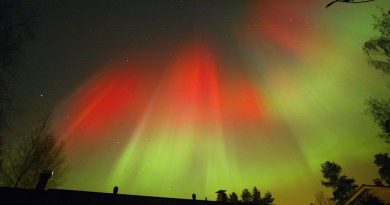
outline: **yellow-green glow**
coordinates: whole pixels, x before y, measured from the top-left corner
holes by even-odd
[[[326,2],[309,3],[300,0],[275,4],[271,1],[257,2],[245,13],[242,22],[237,21],[231,27],[232,42],[223,46],[214,41],[195,37],[168,51],[167,59],[136,59],[130,64],[110,65],[82,86],[82,91],[74,94],[57,109],[58,117],[70,112],[75,115],[63,124],[55,123],[58,132],[67,133],[68,155],[72,165],[72,171],[64,188],[110,192],[113,186],[119,185],[119,193],[185,198],[190,198],[192,193],[196,193],[199,199],[215,199],[215,191],[223,189],[240,193],[243,188],[257,186],[262,192],[271,191],[276,199],[276,204],[308,204],[314,201],[314,193],[325,189],[321,186],[320,164],[327,160],[335,161],[342,166],[346,174],[356,179],[358,183],[370,184],[371,180],[378,177],[376,169],[372,163],[374,154],[385,151],[387,146],[375,135],[379,131],[363,111],[365,100],[370,97],[384,97],[388,95],[385,76],[367,64],[361,48],[364,42],[377,34],[372,29],[373,19],[371,15],[379,12],[375,5],[390,8],[390,1],[380,0],[370,4],[348,5],[339,3],[325,10]],[[227,54],[220,51],[229,48],[235,50]],[[153,71],[148,67],[150,62],[155,60]],[[282,13],[275,20],[274,13]]]

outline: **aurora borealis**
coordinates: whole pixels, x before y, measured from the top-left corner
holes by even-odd
[[[49,96],[44,106],[53,107],[53,129],[66,143],[66,155],[71,167],[71,172],[62,188],[106,192],[111,192],[113,186],[118,185],[120,193],[168,197],[189,198],[193,192],[201,199],[215,200],[215,191],[223,189],[240,193],[243,188],[256,186],[264,193],[269,190],[276,199],[276,204],[309,204],[314,201],[314,193],[325,189],[321,186],[320,164],[327,160],[335,161],[342,166],[345,174],[355,178],[358,184],[372,184],[371,180],[378,177],[373,161],[374,154],[388,150],[382,140],[376,137],[378,130],[364,112],[364,101],[370,97],[385,98],[388,94],[385,75],[366,64],[361,47],[364,42],[377,34],[372,29],[373,19],[371,15],[379,12],[376,6],[390,8],[389,0],[378,0],[372,3],[354,5],[337,3],[326,9],[327,1],[288,0],[284,1],[261,0],[257,1],[167,1],[104,3],[91,1],[63,3],[52,3],[42,9],[43,15],[50,16],[37,33],[51,39],[46,41],[38,38],[28,51],[26,64],[34,66],[39,59],[49,59],[38,72],[53,82],[40,84],[36,90],[46,90],[45,96]],[[29,92],[30,83],[18,86],[19,93]]]

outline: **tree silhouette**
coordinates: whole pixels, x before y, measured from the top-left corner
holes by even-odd
[[[244,189],[243,190],[241,196],[243,202],[252,202],[252,195],[248,189],[246,188]]]
[[[341,167],[337,164],[333,162],[327,161],[325,163],[321,164],[321,169],[323,176],[326,180],[327,181],[321,181],[323,186],[327,187],[331,187],[333,191],[333,200],[335,201],[336,205],[340,205],[344,204],[357,188],[358,187],[354,182],[356,181],[352,178],[349,178],[344,175],[341,175]]]
[[[258,190],[256,186],[255,186],[252,191],[252,194],[247,188],[243,189],[241,196],[242,200],[242,202],[249,203],[257,204],[262,205],[273,205],[274,198],[270,192],[266,192],[265,196],[262,199],[261,195],[260,190]],[[236,193],[233,192],[230,196],[230,201],[232,202],[236,202],[238,201]]]
[[[363,49],[368,59],[368,63],[377,69],[387,74],[390,73],[390,11],[386,13],[382,8],[380,17],[374,16],[375,23],[374,26],[374,30],[376,30],[380,33],[379,37],[375,37],[364,43]],[[385,100],[383,99],[376,99],[372,98],[367,101],[366,106],[366,113],[368,113],[374,121],[381,129],[380,137],[384,138],[385,142],[390,144],[390,99]],[[379,167],[379,174],[386,183],[390,185],[390,160],[387,154],[378,153],[375,157],[374,163]],[[376,199],[371,197],[370,200],[374,200]]]
[[[375,68],[384,72],[385,73],[390,73],[390,15],[382,9],[380,17],[374,16],[375,22],[374,26],[374,30],[376,30],[380,33],[379,37],[375,37],[364,43],[363,50],[367,57],[367,62]],[[385,100],[381,99],[372,99],[367,100],[366,107],[366,113],[368,113],[374,121],[382,130],[379,136],[383,137],[387,143],[390,143],[390,99]]]
[[[380,33],[379,37],[373,38],[363,44],[363,49],[368,58],[368,63],[373,66],[377,69],[381,70],[386,73],[390,73],[390,15],[382,9],[380,17],[374,16],[375,23],[374,26],[374,30],[376,30]]]
[[[64,143],[59,141],[48,129],[48,117],[46,117],[32,130],[20,139],[16,145],[6,150],[5,149],[4,160],[0,169],[0,181],[3,186],[7,186],[29,188],[33,188],[37,183],[40,173],[44,170],[52,170],[54,174],[49,181],[47,185],[48,188],[55,187],[62,183],[63,183],[65,175],[68,170],[63,151],[64,151]]]
[[[381,133],[379,133],[379,136],[384,139],[386,143],[390,143],[390,132],[389,128],[390,108],[390,99],[386,100],[380,99],[376,99],[372,98],[366,101],[366,108],[365,112],[370,115],[374,122],[378,125],[381,130]]]
[[[390,185],[390,159],[387,153],[385,154],[380,153],[380,154],[375,155],[375,159],[374,163],[379,167],[379,174],[384,181],[389,185]]]
[[[261,201],[261,196],[260,192],[256,187],[256,185],[253,189],[252,194],[252,201],[256,203],[260,203]]]
[[[260,200],[262,201],[261,204],[264,205],[273,205],[274,198],[273,197],[271,193],[270,192],[266,192],[265,196]]]
[[[239,201],[238,198],[237,194],[234,192],[232,192],[229,196],[229,201],[232,202],[238,202]]]

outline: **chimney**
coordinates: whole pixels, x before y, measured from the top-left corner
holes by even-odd
[[[44,191],[48,181],[53,174],[53,171],[49,170],[43,170],[43,171],[40,175],[39,180],[36,186],[35,190],[40,191]]]
[[[382,186],[384,186],[381,180],[379,179],[374,179],[373,181],[376,186],[384,187]]]
[[[119,190],[118,186],[115,186],[113,190],[113,194],[116,194],[114,195],[118,194],[118,188]]]

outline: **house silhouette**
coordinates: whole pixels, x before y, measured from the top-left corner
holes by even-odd
[[[236,203],[215,201],[197,200],[193,200],[190,194],[188,199],[169,198],[133,195],[115,194],[72,190],[54,189],[45,190],[27,189],[3,187],[0,187],[0,205],[27,205],[31,204],[50,205],[89,205],[123,205],[127,204],[136,205],[222,205],[226,204],[233,205],[242,203]]]

